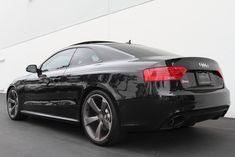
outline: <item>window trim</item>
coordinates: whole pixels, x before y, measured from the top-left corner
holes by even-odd
[[[39,68],[43,74],[43,72],[49,72],[59,70],[66,68],[68,68],[70,66],[71,62],[72,59],[75,53],[78,48],[74,47],[73,48],[69,48],[63,49],[55,53],[45,60],[39,67]],[[41,70],[42,66],[49,60],[56,55],[64,51],[69,50],[71,49],[74,49],[74,51],[69,62],[68,66],[58,69],[56,69],[45,71]]]

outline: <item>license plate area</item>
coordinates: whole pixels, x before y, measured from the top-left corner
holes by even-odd
[[[211,85],[212,81],[211,83],[211,79],[210,76],[208,72],[197,72],[196,75],[198,82],[199,86],[202,86]]]

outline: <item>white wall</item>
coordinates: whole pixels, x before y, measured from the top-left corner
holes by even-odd
[[[235,4],[235,0],[156,0],[151,2],[113,14],[79,25],[41,37],[7,49],[0,51],[0,58],[4,58],[6,61],[0,64],[0,68],[1,74],[5,77],[0,80],[0,88],[5,90],[12,79],[25,74],[24,70],[27,64],[34,63],[39,64],[53,52],[68,45],[79,42],[89,40],[111,40],[125,42],[132,38],[133,42],[156,47],[187,56],[201,56],[213,58],[218,61],[224,73],[226,84],[231,92],[231,97],[232,105],[227,116],[230,117],[235,117],[235,106],[233,102],[235,101],[235,85],[233,69],[235,66],[234,58],[235,46],[235,12],[234,8]]]
[[[0,0],[0,49],[3,48],[9,47],[15,44],[40,36],[77,24],[102,16],[106,15],[110,13],[136,5],[143,3],[150,0],[128,0],[130,1],[122,0],[59,0]]]

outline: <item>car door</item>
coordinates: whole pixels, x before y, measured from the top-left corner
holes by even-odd
[[[25,96],[25,102],[23,107],[25,111],[26,110],[38,113],[46,114],[51,115],[56,115],[56,109],[58,105],[60,99],[59,98],[59,92],[61,88],[61,81],[63,80],[63,76],[66,69],[68,67],[72,57],[76,49],[72,48],[74,49],[67,49],[59,52],[54,55],[44,62],[41,66],[39,71],[41,71],[41,72],[37,74],[33,74],[26,79],[25,82],[25,86],[24,90]]]
[[[62,81],[60,93],[60,100],[64,103],[60,105],[57,110],[57,115],[63,117],[71,118],[74,119],[78,119],[79,117],[79,113],[80,105],[78,100],[79,100],[84,88],[87,86],[87,80],[86,75],[84,78],[84,74],[94,66],[98,63],[102,62],[101,61],[100,57],[98,55],[93,49],[84,47],[79,47],[76,51],[71,61],[70,65],[66,70],[64,74],[64,80]]]

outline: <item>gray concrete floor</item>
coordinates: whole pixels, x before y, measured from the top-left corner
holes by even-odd
[[[235,157],[235,120],[229,119],[222,119],[215,121],[208,121],[198,124],[192,128],[181,129],[172,131],[161,131],[153,133],[145,133],[131,134],[120,144],[110,147],[99,147],[89,142],[88,138],[84,134],[81,127],[75,126],[68,124],[37,118],[30,118],[27,120],[18,122],[10,120],[6,112],[6,107],[3,95],[0,95],[0,157],[107,157],[148,157],[152,156],[157,157],[199,157]]]

